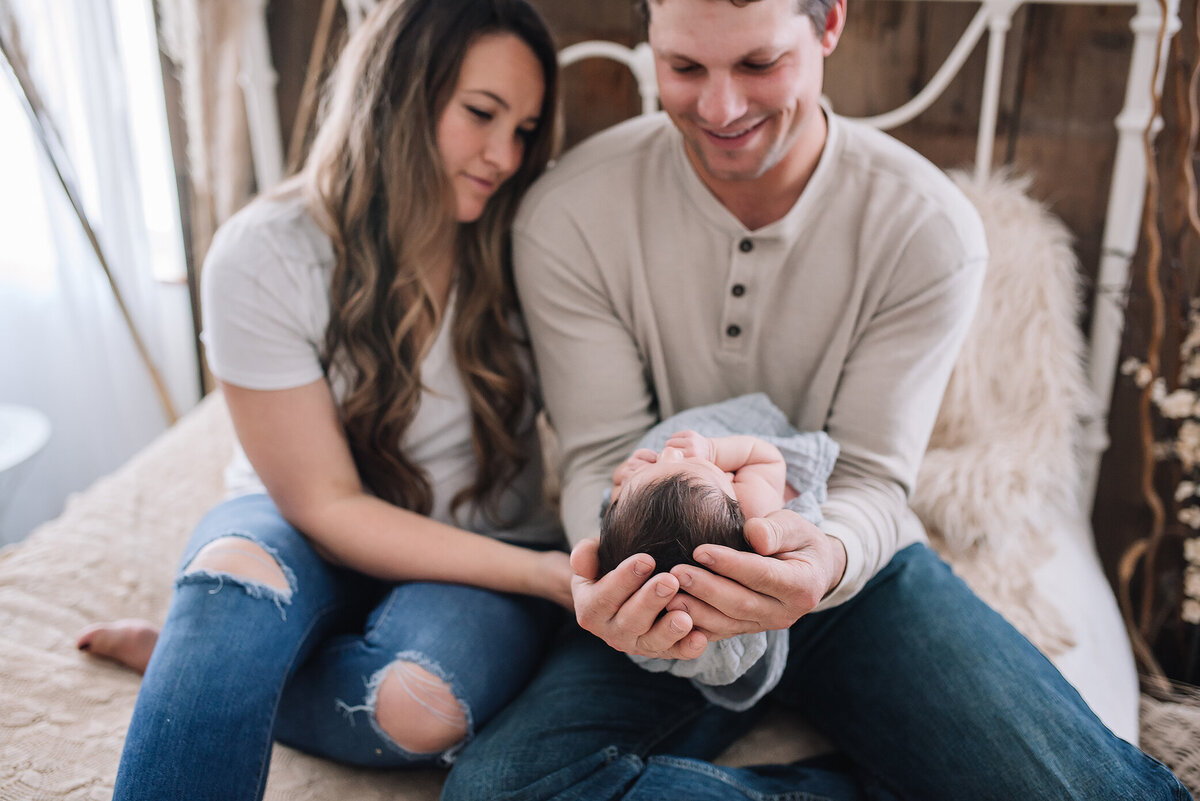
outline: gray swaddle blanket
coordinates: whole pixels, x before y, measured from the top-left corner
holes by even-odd
[[[819,507],[826,497],[826,483],[838,456],[838,445],[824,432],[799,432],[791,426],[786,417],[764,393],[754,393],[679,413],[657,424],[646,433],[637,447],[660,451],[674,432],[691,429],[707,437],[753,435],[777,447],[787,464],[787,482],[799,495],[785,505],[818,526],[824,520]],[[634,662],[650,672],[666,672],[689,679],[709,701],[737,711],[750,708],[777,684],[786,665],[788,649],[788,631],[784,630],[746,634],[710,643],[703,654],[695,660],[663,659],[630,655]]]

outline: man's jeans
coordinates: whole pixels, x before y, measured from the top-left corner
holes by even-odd
[[[779,686],[765,702],[792,709],[835,744],[842,755],[741,770],[707,763],[754,723],[755,713],[735,713],[707,704],[685,679],[643,671],[591,635],[571,626],[528,688],[460,754],[444,790],[443,801],[529,799],[727,801],[731,799],[920,799],[1030,801],[1034,799],[1185,799],[1191,796],[1163,765],[1109,732],[1047,659],[963,584],[927,546],[917,544],[902,551],[851,602],[803,618],[791,629],[789,666]]]
[[[375,690],[389,666],[398,659],[419,665],[448,683],[467,717],[469,736],[517,693],[534,672],[562,615],[547,601],[456,585],[418,582],[391,584],[328,564],[280,515],[267,495],[241,497],[218,506],[200,523],[187,548],[168,615],[142,684],[125,744],[114,797],[118,799],[211,799],[222,801],[262,798],[274,738],[302,750],[348,763],[378,767],[446,764],[455,753],[413,754],[402,749],[378,726],[374,714]],[[262,546],[282,567],[290,588],[286,591],[217,573],[187,569],[201,547],[222,536],[244,537]]]

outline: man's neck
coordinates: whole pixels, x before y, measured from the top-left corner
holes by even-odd
[[[823,114],[818,114],[813,129],[798,139],[784,158],[756,179],[721,180],[706,173],[688,151],[688,158],[701,180],[721,203],[750,231],[757,230],[782,218],[791,210],[802,194],[818,164],[828,136],[828,124]]]

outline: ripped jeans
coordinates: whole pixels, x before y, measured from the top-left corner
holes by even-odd
[[[126,738],[114,799],[259,799],[264,793],[273,741],[349,764],[378,767],[447,765],[490,717],[515,696],[536,670],[551,634],[562,619],[559,609],[547,601],[464,586],[423,582],[387,583],[330,564],[317,555],[305,538],[282,518],[267,495],[255,495],[232,499],[215,508],[198,526],[185,551],[171,606],[146,672]],[[433,753],[413,753],[398,745],[380,725],[374,712],[380,685],[390,673],[400,678],[395,686],[436,715],[446,717],[445,702],[425,703],[430,674],[448,685],[458,708],[451,710],[466,725],[462,742]],[[257,543],[282,570],[288,589],[191,566],[198,553],[209,543],[229,536]]]

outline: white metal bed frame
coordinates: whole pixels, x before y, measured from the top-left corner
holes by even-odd
[[[1118,138],[1093,299],[1094,307],[1087,358],[1089,381],[1102,411],[1084,423],[1085,459],[1081,503],[1092,506],[1101,459],[1108,446],[1108,409],[1116,373],[1125,318],[1125,300],[1130,266],[1138,241],[1145,194],[1146,165],[1143,141],[1161,128],[1161,119],[1153,119],[1156,94],[1161,93],[1170,40],[1180,26],[1179,0],[1033,0],[1048,4],[1136,7],[1130,24],[1134,39],[1123,107],[1115,121]],[[910,100],[892,111],[860,119],[885,131],[911,121],[930,106],[950,85],[987,30],[988,42],[974,171],[977,177],[986,177],[992,168],[995,135],[1006,40],[1014,15],[1028,0],[924,0],[979,3],[979,9],[948,56],[925,87]],[[274,100],[277,78],[270,55],[266,24],[266,0],[246,0],[247,22],[243,41],[241,82],[245,95],[253,158],[259,189],[276,184],[284,175],[283,137]],[[588,58],[608,58],[626,65],[635,76],[644,114],[658,110],[658,93],[651,51],[645,42],[631,48],[611,42],[589,41],[568,46],[559,53],[563,67]],[[376,0],[342,0],[350,27],[355,28]]]

